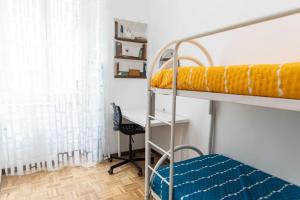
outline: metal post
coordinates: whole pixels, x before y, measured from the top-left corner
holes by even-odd
[[[215,151],[215,147],[214,149],[215,143],[215,119],[216,115],[215,110],[215,102],[211,100],[209,103],[209,108],[210,120],[210,124],[209,141],[209,154],[213,154]]]
[[[150,96],[151,100],[151,107],[150,114],[151,116],[155,116],[155,93],[151,92],[151,98]]]
[[[149,200],[150,198],[150,192],[149,194],[150,188],[150,172],[148,166],[149,164],[150,166],[151,150],[151,145],[147,142],[150,140],[151,136],[151,123],[150,114],[152,114],[153,110],[153,102],[152,102],[155,97],[152,96],[156,95],[150,90],[152,89],[148,88],[148,104],[147,115],[147,119],[145,138],[145,200]]]
[[[175,47],[174,57],[173,66],[173,73],[172,92],[172,110],[171,129],[170,149],[170,163],[169,182],[169,200],[173,200],[173,195],[174,175],[174,157],[175,137],[175,130],[176,110],[176,106],[177,86],[177,77],[178,57],[178,50],[181,43],[177,43]]]
[[[119,130],[117,134],[118,134],[118,157],[121,157],[121,141],[120,143],[121,139],[121,134]]]

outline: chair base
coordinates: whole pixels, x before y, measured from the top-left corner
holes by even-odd
[[[137,162],[140,161],[145,161],[145,158],[125,158],[112,156],[108,159],[110,163],[114,159],[121,160],[123,161],[114,165],[109,168],[108,172],[111,176],[113,173],[113,171],[114,169],[129,163],[133,165],[138,171],[138,176],[142,176],[143,175],[143,171],[141,167],[139,166]],[[154,157],[151,157],[151,163],[154,163]]]
[[[143,174],[142,168],[136,163],[139,161],[145,161],[145,158],[135,158],[134,155],[135,154],[133,150],[132,145],[133,140],[132,135],[129,135],[129,153],[128,158],[117,157],[113,157],[115,156],[109,158],[109,161],[112,162],[112,159],[116,159],[121,160],[123,161],[110,167],[110,170],[109,168],[108,172],[111,176],[113,174],[113,170],[116,168],[124,165],[130,163],[138,170],[138,176],[142,176]],[[151,158],[151,162],[153,161],[154,163],[154,158]]]

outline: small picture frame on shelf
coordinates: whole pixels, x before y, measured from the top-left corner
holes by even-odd
[[[123,45],[122,52],[122,56],[133,57],[139,58],[140,52],[142,48],[142,45],[140,44],[133,44],[124,42]]]

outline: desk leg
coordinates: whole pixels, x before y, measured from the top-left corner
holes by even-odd
[[[121,145],[120,147],[121,143],[120,145],[121,135],[119,130],[118,133],[118,157],[121,157]]]

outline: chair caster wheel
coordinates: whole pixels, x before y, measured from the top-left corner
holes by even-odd
[[[113,169],[110,168],[108,171],[108,174],[111,175],[113,174]]]
[[[114,160],[111,158],[109,158],[108,161],[111,162]]]
[[[141,177],[142,175],[143,177],[143,173],[142,170],[139,170],[137,174],[137,175]]]

